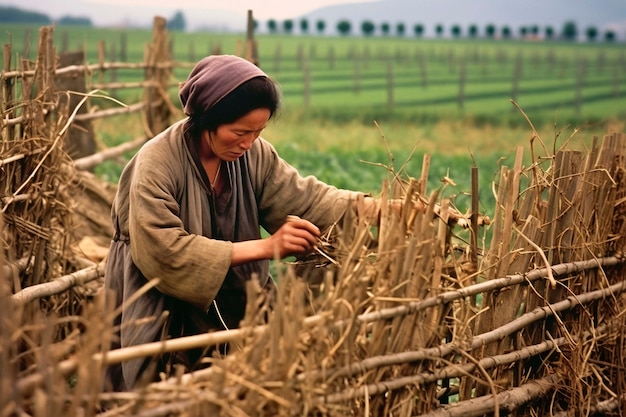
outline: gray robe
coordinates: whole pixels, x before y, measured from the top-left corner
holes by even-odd
[[[227,328],[236,328],[243,317],[245,308],[245,282],[255,276],[262,287],[271,284],[268,261],[254,262],[231,268],[232,242],[260,239],[260,226],[272,234],[284,223],[288,215],[296,215],[312,222],[322,230],[341,218],[358,193],[338,189],[323,183],[312,176],[304,177],[279,157],[272,145],[261,138],[257,139],[250,150],[236,161],[222,163],[222,174],[227,174],[226,184],[221,194],[215,197],[210,189],[206,175],[198,161],[195,140],[184,133],[185,120],[181,120],[146,143],[126,166],[120,178],[118,191],[112,207],[112,220],[116,232],[110,248],[105,274],[105,287],[115,306],[125,305],[114,323],[120,327],[119,340],[114,341],[112,348],[132,346],[168,338],[194,334],[224,328],[213,309],[216,303]],[[104,388],[108,390],[131,390],[149,365],[160,367],[149,360],[138,359],[108,368]],[[156,277],[160,283],[130,304],[126,303],[142,286]],[[207,352],[185,353],[181,361],[189,366]]]

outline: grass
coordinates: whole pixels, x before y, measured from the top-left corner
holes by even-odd
[[[569,146],[586,147],[594,137],[610,131],[623,131],[626,120],[626,109],[622,81],[626,73],[626,57],[622,45],[543,42],[426,39],[383,37],[368,38],[355,37],[263,35],[257,37],[261,67],[280,83],[283,93],[283,109],[264,134],[287,160],[306,174],[313,174],[334,185],[377,193],[388,173],[381,165],[393,165],[396,170],[405,164],[404,176],[419,176],[423,154],[432,155],[430,189],[437,189],[443,176],[451,177],[458,186],[448,191],[461,197],[469,188],[468,180],[470,168],[475,162],[481,173],[481,192],[487,200],[498,164],[511,158],[517,146],[523,146],[528,152],[531,130],[525,118],[510,102],[513,98],[527,114],[550,149],[558,149],[575,132]],[[54,30],[58,50],[83,48],[89,63],[98,62],[98,46],[120,61],[140,62],[152,31],[59,27]],[[172,52],[177,61],[187,62],[189,66],[176,69],[172,82],[183,80],[194,62],[218,48],[224,53],[242,54],[241,34],[172,33]],[[140,118],[117,116],[115,123],[98,122],[95,127],[103,146],[111,146],[142,135]],[[33,57],[38,28],[8,25],[4,32],[7,43],[12,36],[14,57]],[[104,164],[97,170],[105,179],[115,182],[123,165],[123,160]],[[141,90],[111,93],[132,104],[140,96]],[[119,70],[117,80],[137,80],[141,72]],[[305,67],[310,73],[310,98],[305,100]],[[108,81],[110,74],[93,73],[94,81]],[[463,95],[460,101],[462,62],[465,66]],[[104,107],[114,105],[103,99],[91,105]],[[177,104],[176,91],[171,90],[172,101]],[[515,81],[516,72],[522,75]]]

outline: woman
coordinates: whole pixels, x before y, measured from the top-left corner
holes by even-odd
[[[245,60],[234,56],[210,56],[198,62],[180,89],[179,96],[187,118],[176,123],[146,143],[123,170],[111,212],[116,235],[111,244],[105,275],[105,287],[115,307],[125,305],[115,324],[120,327],[119,338],[112,347],[126,347],[171,338],[237,327],[244,314],[246,281],[257,278],[262,289],[273,284],[269,272],[269,260],[309,252],[321,231],[342,217],[358,193],[329,186],[312,177],[302,178],[296,170],[281,159],[271,145],[259,136],[278,108],[280,99],[277,85],[259,68]],[[148,383],[172,363],[183,364],[187,370],[193,369],[207,352],[187,351],[164,357],[155,362],[148,360],[133,360],[108,369],[105,390],[124,390],[134,388],[142,376]],[[131,303],[127,303],[150,279],[159,278],[159,284]],[[376,204],[372,198],[365,198],[368,209],[374,214]],[[270,236],[262,240],[259,227],[268,231]]]

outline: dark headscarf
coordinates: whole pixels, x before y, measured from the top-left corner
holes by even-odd
[[[179,96],[184,112],[187,116],[197,115],[206,111],[244,82],[259,76],[267,76],[262,70],[252,63],[242,58],[232,55],[211,55],[200,60],[192,70],[187,79],[180,87]]]

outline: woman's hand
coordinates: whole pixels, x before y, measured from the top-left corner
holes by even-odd
[[[277,258],[282,259],[288,256],[293,255],[303,254],[312,250],[316,244],[317,239],[320,235],[320,230],[313,223],[295,216],[288,216],[287,220],[276,233],[266,239],[272,254],[272,258]]]
[[[245,241],[233,243],[231,262],[231,266],[236,266],[247,263],[252,261],[278,259],[282,259],[288,256],[302,254],[306,253],[312,250],[317,243],[317,239],[320,235],[320,231],[315,225],[308,221],[295,216],[288,216],[287,221],[274,234],[267,238],[263,239]]]

